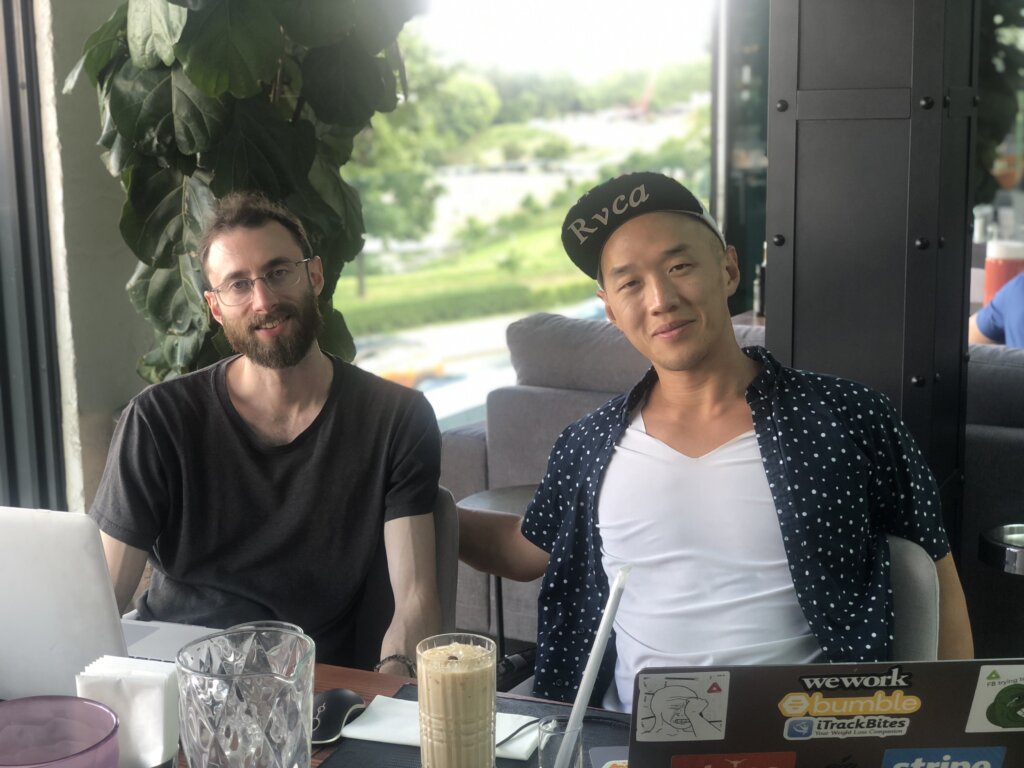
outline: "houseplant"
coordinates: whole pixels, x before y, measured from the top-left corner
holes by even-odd
[[[65,83],[65,92],[73,88],[83,70],[97,90],[101,121],[100,144],[106,169],[121,182],[125,197],[119,226],[122,236],[139,262],[126,286],[131,302],[154,329],[154,347],[138,361],[139,375],[153,383],[213,362],[230,351],[221,330],[209,320],[196,248],[203,222],[217,198],[237,189],[258,190],[283,203],[301,218],[324,265],[326,283],[319,302],[325,321],[320,345],[350,360],[355,344],[341,314],[331,304],[340,271],[363,247],[363,226],[359,196],[339,173],[351,154],[353,138],[376,112],[394,110],[404,73],[396,39],[404,23],[420,10],[424,0],[127,0],[85,43],[83,55]]]

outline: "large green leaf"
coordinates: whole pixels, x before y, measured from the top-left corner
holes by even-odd
[[[317,154],[323,157],[331,164],[338,168],[347,163],[351,157],[354,147],[354,141],[356,134],[362,129],[355,127],[333,125],[317,122]]]
[[[324,259],[325,275],[330,272],[331,260],[334,254],[324,253],[323,246],[326,239],[335,233],[344,231],[344,224],[340,217],[318,194],[310,182],[307,179],[304,183],[300,183],[284,201],[286,207],[300,217],[307,231],[314,252]]]
[[[119,178],[130,167],[138,162],[141,156],[134,148],[130,142],[124,139],[120,134],[117,134],[110,148],[100,156],[111,177]]]
[[[233,353],[233,351],[223,332],[222,328],[215,323],[207,333],[202,346],[197,356],[193,362],[193,370],[212,364]]]
[[[297,43],[311,48],[339,42],[347,36],[353,27],[354,0],[278,0],[275,7],[275,13],[288,36]]]
[[[324,122],[352,126],[364,126],[380,104],[386,101],[386,83],[381,73],[381,69],[374,57],[366,54],[359,46],[346,42],[311,50],[304,59],[302,67],[304,85],[303,92],[318,118]]]
[[[214,160],[212,189],[219,198],[235,189],[259,189],[275,200],[285,199],[306,177],[313,159],[315,138],[312,126],[303,120],[296,126],[290,125],[276,113],[269,103],[261,99],[249,99],[236,103],[231,127],[217,147]]]
[[[202,222],[213,205],[212,196],[206,184],[194,176],[186,176],[174,167],[159,167],[153,160],[147,160],[129,169],[125,176],[127,195],[120,222],[120,230],[125,241],[140,261],[158,268],[172,267],[185,248],[194,248],[194,243],[187,240],[196,230],[196,222]]]
[[[178,6],[195,11],[201,10],[208,6],[211,2],[215,2],[215,0],[167,0],[167,2],[173,5]]]
[[[347,361],[354,360],[356,350],[354,340],[342,314],[330,306],[326,306],[321,301],[321,309],[324,320],[324,327],[319,338],[321,348],[338,356]]]
[[[332,164],[323,154],[318,153],[310,171],[309,180],[319,196],[335,213],[345,234],[353,240],[360,239],[365,231],[358,191],[343,180],[337,166]]]
[[[424,12],[427,7],[427,0],[391,0],[384,2],[377,0],[355,0],[353,12],[354,34],[368,53],[376,53],[381,51],[395,40],[405,23],[415,15]]]
[[[276,76],[271,100],[276,110],[283,119],[290,121],[303,112],[311,115],[311,110],[303,108],[305,101],[301,68],[298,62],[290,55],[286,54],[280,60],[280,66]]]
[[[183,256],[175,267],[159,268],[140,263],[126,287],[130,300],[137,311],[153,326],[156,346],[139,361],[136,369],[147,381],[158,381],[187,372],[192,369],[211,327],[209,312],[202,294],[201,278],[193,260]]]
[[[195,329],[186,334],[164,334],[153,332],[157,346],[141,357],[136,366],[137,373],[145,380],[152,383],[173,379],[196,369],[196,362],[208,333],[204,334]]]
[[[178,267],[158,268],[140,263],[126,286],[129,297],[136,310],[161,334],[184,335],[198,328],[205,330],[209,322],[208,318],[198,319],[203,316],[196,309],[183,289],[182,276]]]
[[[101,121],[101,134],[97,144],[106,150],[101,156],[103,162],[109,173],[115,178],[119,178],[125,169],[137,162],[140,155],[135,149],[133,142],[126,139],[118,132],[110,115],[108,95],[113,78],[109,78],[98,88],[99,94],[98,104]]]
[[[123,3],[85,42],[81,57],[77,61],[63,84],[63,92],[71,93],[84,69],[93,85],[99,85],[100,74],[109,63],[119,56],[123,56],[127,47],[125,40],[125,20],[128,15],[128,3]]]
[[[73,89],[83,69],[95,86],[100,83],[100,74],[107,65],[116,58],[123,55],[127,46],[125,38],[125,30],[127,14],[127,2],[116,9],[109,19],[86,40],[82,56],[77,62],[67,77],[63,86],[63,91],[66,95]]]
[[[186,255],[192,260],[191,268],[198,279],[199,291],[201,295],[203,279],[198,261],[198,250],[205,225],[212,218],[216,203],[216,199],[210,187],[210,176],[202,171],[197,171],[187,179],[182,192],[182,210],[183,244]],[[205,307],[205,299],[201,303]]]
[[[384,86],[381,92],[381,97],[375,106],[376,110],[382,112],[392,112],[397,108],[398,104],[397,82],[395,73],[390,64],[383,58],[378,57],[374,59],[380,73]]]
[[[284,37],[276,19],[263,0],[212,0],[201,9],[191,13],[175,50],[184,65],[186,74],[205,93],[215,97],[227,92],[238,98],[245,98],[260,93],[262,83],[273,79],[279,57],[284,49]]]
[[[165,0],[129,0],[127,18],[127,40],[133,64],[140,69],[149,69],[161,63],[169,68],[175,61],[174,45],[178,40],[186,22],[188,11],[184,8],[168,4]]]
[[[171,70],[163,66],[153,69],[140,69],[127,59],[111,78],[109,102],[110,116],[119,133],[134,143],[139,150],[150,155],[163,155],[174,143],[174,124],[171,109]]]
[[[208,96],[198,89],[179,67],[172,69],[171,90],[175,140],[180,152],[187,154],[193,154],[207,150],[218,142],[226,130],[230,115],[230,108],[221,99]]]

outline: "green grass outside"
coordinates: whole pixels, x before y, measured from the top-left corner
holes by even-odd
[[[523,123],[508,124],[492,125],[460,146],[449,150],[449,162],[453,164],[466,163],[499,163],[505,160],[504,151],[506,146],[515,145],[526,155],[531,155],[545,142],[559,139],[559,134]]]
[[[595,284],[579,272],[567,258],[559,240],[560,212],[551,211],[539,214],[531,225],[515,233],[495,237],[494,241],[462,249],[443,257],[426,267],[408,273],[366,276],[366,297],[357,298],[354,270],[343,272],[334,295],[334,304],[344,316],[351,332],[356,336],[415,327],[432,323],[469,319],[500,313],[547,309],[585,299],[594,294]]]

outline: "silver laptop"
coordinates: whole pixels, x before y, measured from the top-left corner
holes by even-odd
[[[187,625],[120,620],[97,526],[86,514],[0,506],[0,699],[49,694],[76,694],[75,675],[91,662],[104,655],[125,655],[173,661],[178,649],[194,639],[217,630]]]

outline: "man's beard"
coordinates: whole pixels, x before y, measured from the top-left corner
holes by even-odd
[[[295,366],[306,356],[324,323],[314,293],[310,290],[298,304],[281,303],[274,311],[261,316],[222,323],[225,336],[233,349],[256,364],[269,369],[281,369]],[[259,340],[256,335],[256,328],[287,317],[291,318],[295,327],[293,332],[264,341]]]

